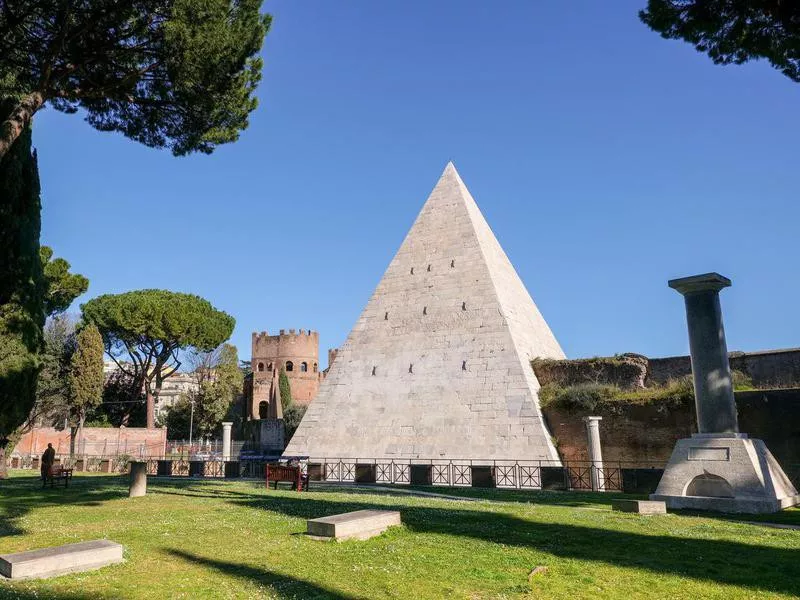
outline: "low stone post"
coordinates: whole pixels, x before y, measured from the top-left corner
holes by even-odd
[[[130,480],[129,497],[138,497],[146,495],[147,483],[147,462],[133,461],[130,464]]]
[[[586,425],[589,457],[591,463],[590,470],[591,483],[592,491],[604,491],[603,463],[599,429],[599,423],[603,418],[599,416],[588,416],[583,419]]]
[[[231,436],[232,422],[223,422],[222,425],[223,429],[222,436],[222,444],[223,448],[222,452],[224,461],[230,460],[231,452]]]
[[[738,420],[720,304],[719,291],[732,284],[729,279],[716,273],[700,275],[671,280],[667,284],[684,296],[689,337],[698,428],[699,434],[738,434]]]

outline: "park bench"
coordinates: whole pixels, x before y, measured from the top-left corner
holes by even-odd
[[[265,473],[266,487],[269,488],[270,481],[275,483],[274,489],[277,489],[278,482],[288,482],[292,484],[292,490],[301,491],[308,488],[308,476],[303,474],[300,466],[292,466],[277,464],[267,464],[265,468]]]
[[[53,465],[48,470],[43,483],[43,487],[50,483],[52,488],[57,480],[64,480],[64,487],[66,488],[73,475],[73,469],[69,468],[65,468],[59,465]]]

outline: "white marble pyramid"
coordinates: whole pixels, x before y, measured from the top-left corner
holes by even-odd
[[[451,162],[446,168],[338,355],[329,373],[286,450],[284,456],[306,456],[316,459],[350,458],[389,459],[559,460],[540,412],[537,395],[539,385],[529,362],[536,357],[565,358],[559,345]]]

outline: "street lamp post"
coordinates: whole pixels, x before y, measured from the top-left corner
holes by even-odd
[[[193,399],[191,402],[190,420],[189,439],[189,460],[191,460],[192,443],[193,425],[193,418],[195,402]]]

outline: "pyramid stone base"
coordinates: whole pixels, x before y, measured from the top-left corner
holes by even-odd
[[[669,509],[689,509],[736,513],[773,513],[800,503],[800,496],[795,488],[762,440],[748,438],[746,434],[696,434],[689,438],[678,441],[657,490],[649,499],[664,501]]]

